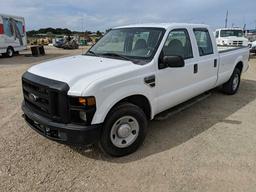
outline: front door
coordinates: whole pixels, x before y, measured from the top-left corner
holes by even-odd
[[[191,87],[196,81],[195,74],[195,57],[194,59],[191,43],[189,32],[185,29],[175,29],[170,32],[164,46],[160,57],[167,56],[182,56],[185,61],[185,66],[181,68],[169,68],[165,66],[161,63],[161,58],[158,65],[158,71],[156,75],[156,82],[157,104],[157,113],[158,113],[176,105],[177,104],[182,102],[190,98],[196,94]]]

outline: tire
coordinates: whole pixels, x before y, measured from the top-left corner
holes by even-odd
[[[8,47],[6,52],[5,55],[7,57],[13,57],[14,53],[14,51],[12,47]]]
[[[239,88],[241,79],[241,71],[237,68],[235,68],[233,73],[231,77],[228,82],[227,81],[224,85],[223,83],[222,90],[223,92],[228,95],[232,95],[236,94]]]
[[[142,109],[135,105],[130,103],[122,103],[111,110],[107,116],[103,126],[103,128],[100,139],[99,146],[105,153],[111,156],[118,157],[124,156],[132,153],[136,151],[142,144],[145,138],[146,134],[147,124],[148,124],[146,116]]]

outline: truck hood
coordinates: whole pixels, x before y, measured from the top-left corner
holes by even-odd
[[[46,62],[33,66],[27,71],[36,75],[55,80],[61,81],[67,83],[71,87],[77,82],[82,79],[83,79],[84,88],[90,85],[94,81],[103,77],[106,75],[112,74],[114,75],[118,73],[119,74],[132,70],[139,66],[134,64],[130,61],[114,59],[81,55],[73,56]]]

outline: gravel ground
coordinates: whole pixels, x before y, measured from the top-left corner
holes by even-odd
[[[71,147],[48,140],[36,133],[26,125],[21,117],[22,113],[20,107],[22,99],[20,78],[23,72],[32,65],[47,60],[70,55],[79,54],[83,50],[68,51],[46,48],[47,56],[35,58],[24,56],[25,52],[19,56],[9,59],[0,57],[0,173],[0,191],[98,191],[187,191],[214,191],[248,191],[255,192],[256,186],[256,97],[256,58],[251,58],[249,71],[243,77],[239,93],[234,96],[227,96],[214,90],[211,95],[204,100],[185,110],[172,116],[165,120],[150,122],[149,131],[144,145],[135,153],[123,158],[112,158],[104,156],[97,148],[88,149]]]

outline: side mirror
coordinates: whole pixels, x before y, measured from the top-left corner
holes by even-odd
[[[183,67],[185,66],[185,62],[183,58],[180,56],[164,56],[163,61],[164,65],[171,68],[178,68]]]

